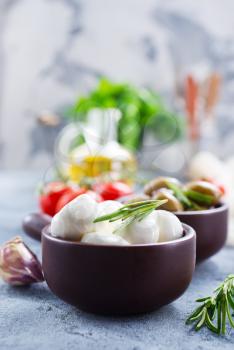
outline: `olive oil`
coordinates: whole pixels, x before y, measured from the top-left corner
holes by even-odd
[[[67,162],[63,165],[63,170],[70,180],[77,183],[81,182],[85,178],[95,178],[104,175],[124,180],[131,183],[136,171],[137,163],[134,154],[120,144],[117,140],[117,129],[118,121],[121,116],[120,111],[116,109],[107,109],[103,110],[99,109],[94,109],[89,113],[87,123],[77,125],[77,132],[81,133],[85,143],[79,145],[71,148],[66,141],[67,155]],[[58,144],[60,151],[64,154],[63,140],[67,137],[65,134]],[[71,131],[70,145],[74,144],[75,133]]]

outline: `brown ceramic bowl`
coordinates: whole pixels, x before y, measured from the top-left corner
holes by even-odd
[[[49,225],[42,230],[42,263],[45,279],[52,292],[65,301],[87,312],[116,315],[142,313],[152,311],[171,302],[181,296],[188,286],[192,278],[195,265],[196,245],[196,236],[194,230],[187,225],[183,225],[184,229],[184,237],[174,241],[148,245],[114,246],[108,246],[85,244],[58,239],[51,236]]]
[[[200,262],[210,257],[219,251],[224,245],[227,237],[228,223],[228,208],[227,204],[221,203],[216,208],[200,211],[174,212],[181,221],[194,228],[196,232],[197,238],[196,242],[197,246],[197,262]]]

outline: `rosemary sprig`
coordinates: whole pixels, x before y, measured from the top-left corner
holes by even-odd
[[[120,231],[124,228],[129,225],[133,222],[137,220],[137,221],[141,221],[142,220],[157,208],[163,204],[167,202],[167,199],[163,200],[150,200],[132,203],[127,204],[120,208],[120,209],[109,214],[98,217],[94,220],[94,223],[105,221],[113,222],[118,220],[122,220],[122,224],[118,227],[116,231]]]
[[[212,296],[207,297],[198,299],[195,301],[202,303],[199,307],[195,309],[191,315],[187,318],[186,324],[190,324],[196,322],[195,327],[196,331],[200,330],[205,325],[208,329],[217,334],[226,334],[226,320],[228,320],[231,327],[234,328],[234,320],[232,314],[234,310],[234,275],[229,275],[222,283],[214,292]]]

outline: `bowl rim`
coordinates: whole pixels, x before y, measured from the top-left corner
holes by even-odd
[[[170,241],[163,242],[159,242],[147,244],[143,244],[115,245],[108,245],[92,244],[66,240],[61,238],[55,237],[51,235],[49,230],[50,228],[50,224],[46,226],[42,229],[42,236],[44,236],[48,239],[53,242],[61,245],[71,246],[88,247],[99,248],[106,249],[104,248],[119,249],[133,249],[151,247],[159,247],[171,245],[179,244],[183,242],[188,241],[192,239],[196,236],[196,232],[195,231],[191,226],[184,223],[182,223],[183,228],[185,233],[185,235],[177,239]]]
[[[217,213],[222,212],[228,210],[229,205],[225,202],[219,202],[217,207],[209,209],[204,210],[200,210],[182,211],[178,211],[172,212],[176,215],[183,215],[187,216],[194,215],[208,215]]]

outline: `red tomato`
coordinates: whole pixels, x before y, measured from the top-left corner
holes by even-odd
[[[56,181],[58,182],[52,182],[46,185],[43,190],[42,193],[39,198],[39,205],[42,212],[51,216],[54,216],[56,208],[57,203],[61,197],[63,195],[67,192],[70,191],[70,188],[62,182]]]
[[[104,200],[115,200],[121,197],[126,196],[132,194],[132,189],[126,184],[120,181],[115,181],[117,182],[109,183],[98,184],[94,186],[94,190],[101,195]]]
[[[100,202],[103,200],[101,196],[93,191],[88,190],[84,188],[79,188],[81,189],[75,189],[77,190],[72,189],[68,192],[63,195],[59,200],[56,206],[56,213],[60,211],[64,206],[77,197],[82,194],[86,193],[88,194],[94,199],[98,202]]]
[[[71,189],[70,190],[70,191],[65,193],[63,196],[61,196],[57,203],[55,210],[55,213],[59,212],[62,208],[72,200],[78,196],[82,194],[86,193],[86,189],[82,188],[77,190]]]
[[[218,186],[223,196],[224,195],[226,194],[226,190],[225,186],[220,184],[219,186]]]

